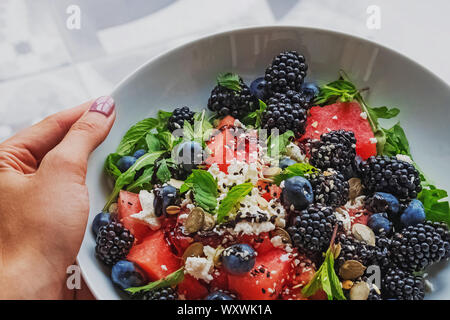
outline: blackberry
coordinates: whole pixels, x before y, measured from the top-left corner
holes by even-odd
[[[174,110],[168,121],[168,127],[170,131],[173,131],[177,129],[183,128],[184,122],[184,121],[188,121],[189,123],[193,124],[194,118],[194,112],[190,110],[190,108],[186,106],[185,107],[177,108]]]
[[[95,248],[96,256],[107,265],[113,265],[118,261],[125,258],[129,252],[132,246],[134,241],[134,237],[129,230],[124,227],[120,222],[113,221],[106,225],[100,228],[96,240],[96,246]]]
[[[349,184],[342,174],[333,170],[328,170],[330,171],[326,171],[312,179],[310,181],[313,188],[315,198],[315,202],[335,208],[345,204],[349,198]]]
[[[346,261],[351,260],[355,260],[360,262],[365,266],[370,265],[373,258],[373,247],[369,246],[364,243],[349,237],[344,234],[340,234],[337,239],[341,246],[341,250],[339,255],[336,261],[336,269],[338,270]]]
[[[448,237],[448,230],[446,233],[441,227],[429,222],[406,227],[399,233],[394,234],[390,248],[392,254],[392,258],[398,267],[408,271],[420,271],[432,264],[438,262],[448,254],[449,248],[449,242],[444,240],[441,235]]]
[[[419,173],[413,165],[405,161],[399,160],[395,157],[379,156],[373,156],[361,164],[361,172],[362,182],[368,192],[371,193],[379,191],[390,193],[397,197],[402,202],[406,202],[417,197],[418,193],[422,190]]]
[[[291,90],[297,92],[301,92],[302,86],[308,67],[305,62],[305,58],[303,55],[299,55],[296,51],[287,51],[281,53],[273,59],[271,65],[265,70],[266,91],[270,97],[273,93],[285,93]]]
[[[390,268],[384,275],[382,281],[382,289],[383,297],[388,299],[409,300],[424,300],[424,283],[423,278],[419,276],[415,276],[411,273],[400,269],[401,268]]]
[[[276,96],[268,100],[267,107],[262,117],[262,128],[267,130],[278,129],[280,134],[291,129],[298,138],[305,132],[307,113],[307,105],[304,99],[297,102],[295,102],[286,97],[286,95],[278,94]]]
[[[381,269],[385,269],[391,266],[392,264],[390,249],[391,243],[391,239],[386,236],[384,232],[376,236],[376,244],[372,252],[372,257],[371,264],[378,265]]]
[[[301,211],[293,210],[289,210],[289,214],[291,217],[291,223],[287,230],[292,239],[294,246],[307,252],[311,252],[316,253],[325,251],[329,246],[335,225],[338,223],[331,207],[327,207],[320,204],[310,204],[308,208]]]
[[[169,170],[173,179],[174,179],[183,181],[187,179],[187,178],[191,173],[193,171],[189,171],[184,168],[183,164],[175,164],[171,166],[170,165]]]
[[[209,110],[216,112],[223,117],[230,115],[241,120],[248,114],[259,108],[259,103],[257,98],[251,94],[249,87],[243,82],[243,80],[236,75],[236,79],[228,80],[224,78],[231,74],[226,74],[218,76],[218,85],[213,89],[209,98],[207,106]],[[231,85],[226,81],[232,81]]]
[[[176,290],[175,290],[171,287],[167,287],[163,288],[158,289],[145,292],[141,297],[141,300],[177,300],[178,298],[178,294]]]
[[[345,179],[349,179],[353,174],[353,166],[356,154],[355,147],[356,149],[356,140],[353,131],[335,130],[321,135],[320,141],[315,141],[311,143],[311,156],[310,161],[312,165],[324,170],[331,168],[341,172]]]
[[[369,295],[367,299],[368,300],[370,301],[383,300],[380,291],[375,289],[372,287],[369,293]]]

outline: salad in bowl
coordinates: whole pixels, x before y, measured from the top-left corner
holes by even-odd
[[[400,111],[396,108],[370,107],[363,98],[368,88],[357,88],[342,70],[337,80],[319,87],[312,78],[307,81],[308,65],[301,53],[287,50],[274,57],[263,76],[247,85],[238,74],[227,72],[219,74],[204,109],[198,112],[188,106],[179,106],[172,111],[160,110],[157,117],[143,119],[129,129],[115,151],[109,154],[105,162],[105,173],[115,184],[102,212],[93,219],[92,229],[96,237],[95,256],[111,268],[111,281],[132,299],[157,300],[199,299],[206,300],[306,300],[311,299],[348,300],[422,300],[431,288],[425,272],[428,267],[450,257],[449,204],[443,200],[447,193],[433,185],[413,160],[405,133],[399,123],[389,128],[381,127],[379,119],[394,119]]]

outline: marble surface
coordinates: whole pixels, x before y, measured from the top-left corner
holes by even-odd
[[[56,111],[78,104],[90,98],[109,93],[122,78],[149,59],[171,48],[205,35],[238,27],[279,24],[317,27],[345,32],[373,40],[399,51],[417,61],[450,83],[450,65],[446,54],[450,48],[450,21],[447,17],[450,11],[450,2],[446,0],[434,0],[432,5],[428,2],[416,0],[357,0],[194,0],[0,0],[0,141],[29,125]],[[68,8],[73,4],[80,9],[80,30],[67,28]],[[369,28],[372,10],[379,10],[380,28]]]

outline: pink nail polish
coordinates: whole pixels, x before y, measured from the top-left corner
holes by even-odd
[[[98,112],[103,114],[108,117],[113,111],[115,108],[115,103],[113,99],[111,97],[107,96],[103,96],[96,99],[89,109],[89,111],[94,112]]]

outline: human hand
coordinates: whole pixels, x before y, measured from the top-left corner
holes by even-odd
[[[107,137],[115,119],[114,101],[108,97],[103,97],[94,101],[60,112],[49,117],[0,144],[0,299],[61,299],[65,293],[66,268],[74,263],[84,235],[89,209],[89,199],[85,179],[89,154]]]

